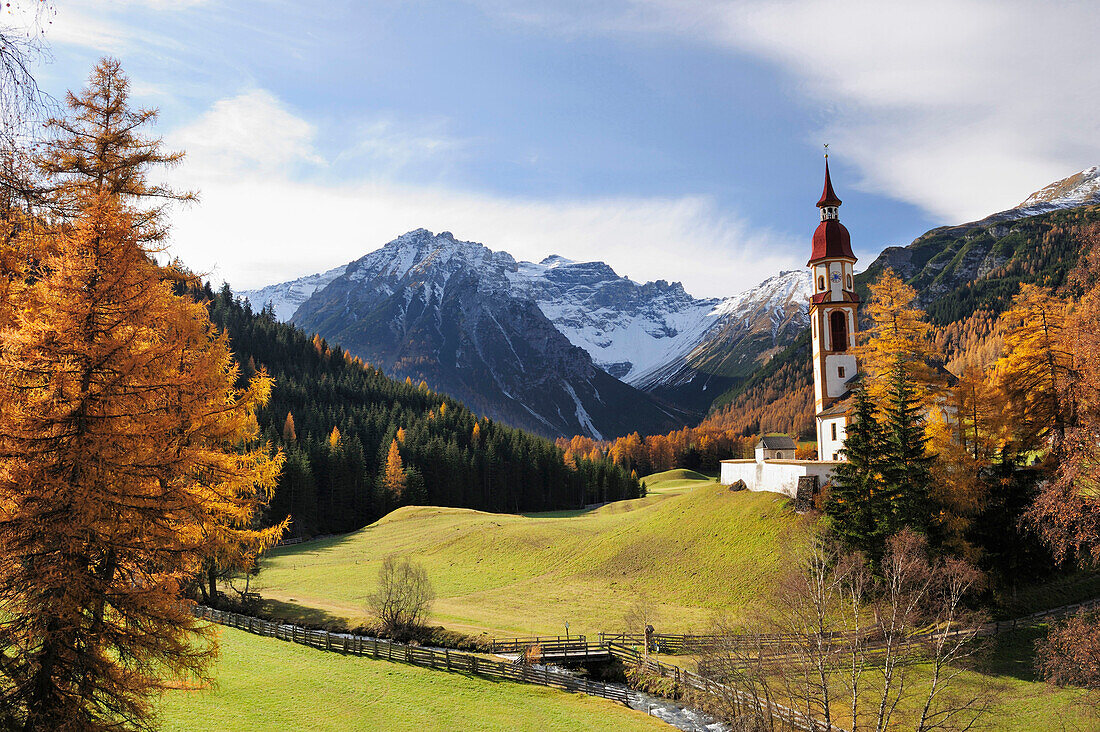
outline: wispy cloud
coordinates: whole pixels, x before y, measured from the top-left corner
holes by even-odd
[[[429,122],[402,120],[393,115],[380,115],[358,126],[358,130],[352,137],[353,144],[346,150],[339,153],[336,162],[360,164],[376,173],[394,174],[428,164],[438,167],[465,154],[470,142],[448,134],[445,120],[438,120]]]
[[[167,137],[170,144],[189,150],[189,158],[175,176],[176,186],[200,189],[201,203],[176,212],[172,249],[193,267],[245,289],[322,270],[358,257],[402,233],[418,227],[451,231],[457,236],[508,251],[518,258],[538,260],[554,252],[575,259],[601,258],[634,280],[680,279],[694,295],[728,295],[748,287],[781,268],[800,264],[777,252],[792,251],[791,244],[770,233],[751,230],[741,221],[722,212],[706,197],[607,197],[547,200],[497,195],[453,187],[404,184],[381,173],[349,182],[318,182],[327,163],[313,150],[314,125],[294,115],[269,92],[255,90],[216,103],[197,122]],[[450,144],[420,143],[397,142],[396,147],[412,147],[416,155],[451,155]],[[388,140],[390,131],[373,137]]]
[[[1100,15],[1092,2],[1040,3],[1012,0],[934,0],[918,3],[889,3],[866,0],[615,0],[596,4],[559,0],[475,0],[486,10],[508,20],[541,25],[556,33],[658,33],[755,55],[785,68],[819,124],[814,134],[861,167],[865,188],[915,203],[950,222],[976,217],[1014,205],[1036,188],[1100,160],[1100,66],[1092,62],[1100,26]]]

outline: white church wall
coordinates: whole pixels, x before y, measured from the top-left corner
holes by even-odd
[[[731,485],[739,480],[743,481],[749,490],[777,492],[793,498],[796,494],[798,479],[803,476],[816,475],[820,484],[827,482],[832,476],[835,463],[827,462],[792,460],[771,460],[767,461],[745,460],[730,460],[721,462],[720,483],[727,485]]]
[[[843,449],[846,438],[845,419],[842,415],[828,418],[823,418],[818,421],[818,454],[820,459],[830,461],[839,459],[838,453]]]
[[[826,385],[825,394],[830,397],[839,397],[847,392],[846,382],[855,376],[857,369],[856,356],[844,354],[835,354],[825,356],[825,375]]]

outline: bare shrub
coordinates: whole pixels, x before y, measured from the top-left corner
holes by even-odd
[[[722,640],[700,659],[700,673],[726,686],[714,688],[712,701],[737,730],[785,729],[801,723],[794,716],[816,720],[824,729],[838,723],[852,730],[887,730],[899,724],[897,710],[903,707],[915,710],[905,724],[919,731],[972,729],[990,709],[993,698],[993,686],[956,682],[980,646],[975,640],[983,619],[963,603],[980,585],[981,575],[971,566],[957,559],[929,559],[927,541],[907,529],[891,539],[875,576],[861,555],[842,552],[828,542],[818,542],[792,561],[790,574],[779,582],[771,613],[751,619],[747,627],[718,627]]]
[[[383,630],[391,632],[423,626],[436,596],[423,566],[408,559],[389,556],[384,560],[379,572],[377,589],[368,598],[369,607],[380,622]]]

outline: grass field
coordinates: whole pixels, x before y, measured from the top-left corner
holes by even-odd
[[[731,492],[708,477],[686,471],[671,471],[646,478],[651,494],[645,498],[613,503],[592,511],[516,516],[447,508],[406,507],[353,534],[279,549],[266,558],[260,581],[261,593],[285,612],[318,621],[335,616],[357,622],[365,618],[366,597],[374,587],[379,563],[387,554],[407,555],[424,564],[438,594],[432,621],[452,629],[505,635],[562,634],[568,621],[572,634],[621,629],[623,615],[640,598],[646,598],[655,612],[656,627],[666,632],[705,631],[718,610],[735,616],[751,604],[761,602],[783,562],[784,548],[804,542],[809,527],[774,493]]]
[[[219,683],[215,690],[180,690],[166,693],[161,702],[161,727],[165,732],[251,732],[255,730],[306,730],[315,731],[374,730],[424,732],[439,730],[503,731],[508,730],[669,730],[666,724],[611,701],[544,688],[330,653],[222,627],[221,632],[222,655],[214,672]]]

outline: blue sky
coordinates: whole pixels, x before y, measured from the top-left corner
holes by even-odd
[[[1100,16],[1092,3],[940,2],[653,0],[430,0],[304,3],[201,0],[59,0],[47,32],[54,58],[39,73],[54,94],[81,84],[95,58],[107,52],[122,59],[138,103],[162,109],[159,134],[190,155],[173,182],[201,190],[201,203],[176,213],[173,249],[192,266],[244,289],[321,270],[360,256],[412,227],[446,230],[529,260],[557,253],[576,259],[602,259],[633,279],[681,280],[693,295],[725,296],[746,288],[780,269],[804,266],[821,186],[821,143],[830,142],[835,184],[845,203],[841,213],[864,265],[886,244],[905,244],[932,226],[968,221],[1011,206],[1045,184],[1100,161],[1100,72],[1093,56]]]

